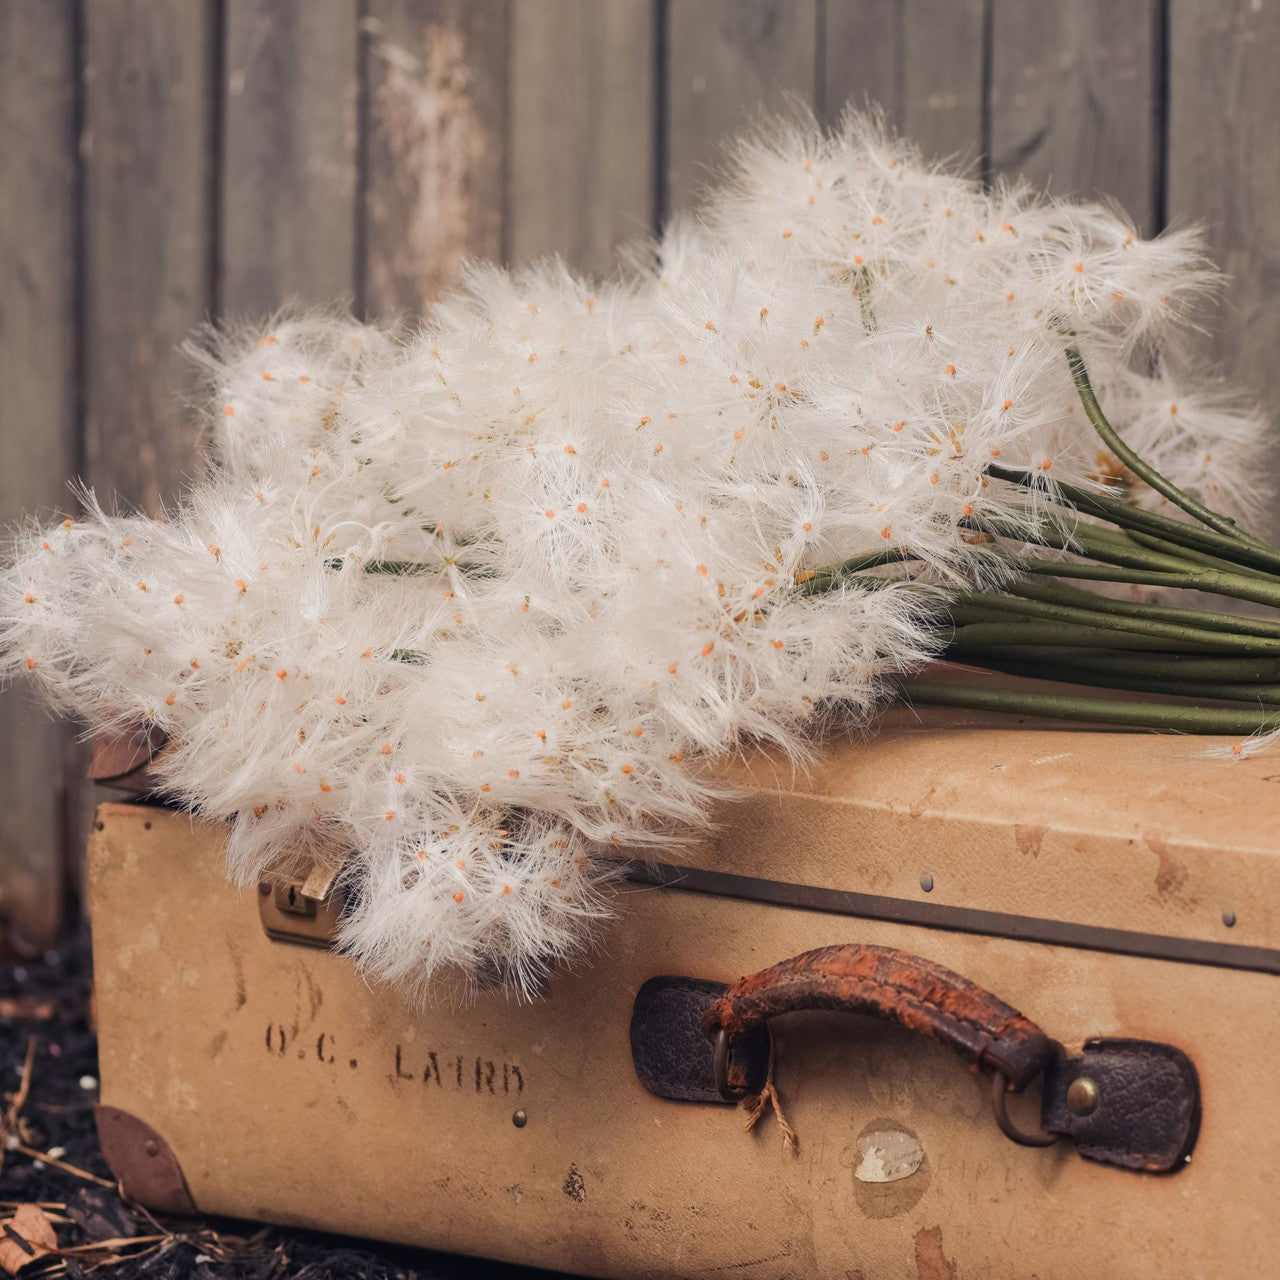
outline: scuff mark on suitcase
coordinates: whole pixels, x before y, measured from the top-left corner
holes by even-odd
[[[1157,857],[1158,865],[1154,883],[1157,895],[1162,902],[1172,896],[1181,895],[1185,887],[1189,874],[1188,868],[1170,853],[1167,833],[1159,831],[1149,831],[1143,833],[1143,840]]]
[[[793,1253],[793,1244],[792,1240],[787,1240],[780,1251],[764,1257],[754,1258],[738,1262],[722,1264],[698,1269],[700,1274],[713,1274],[732,1271],[736,1271],[764,1266],[782,1259],[790,1258]]]
[[[930,786],[927,792],[921,797],[910,805],[908,812],[910,817],[919,819],[922,816],[928,807],[928,803],[937,791],[937,783]]]
[[[235,993],[235,1011],[239,1011],[247,1001],[247,988],[242,955],[239,947],[233,939],[227,938],[227,946],[232,967]]]
[[[1019,853],[1035,858],[1039,856],[1048,827],[1041,824],[1015,824],[1014,829],[1016,847]]]
[[[210,1041],[207,1055],[211,1058],[216,1059],[224,1047],[228,1037],[228,1032],[224,1030],[217,1033]]]
[[[323,993],[314,980],[306,963],[298,963],[296,967],[297,973],[296,991],[297,1003],[296,1017],[300,1022],[304,988],[309,1012],[305,1025],[310,1026],[315,1020],[323,1003]],[[295,1022],[294,1035],[299,1031]]]
[[[585,1181],[575,1164],[571,1163],[568,1174],[562,1186],[562,1190],[565,1195],[576,1202],[583,1202],[586,1197]]]
[[[957,1267],[955,1262],[947,1259],[944,1254],[942,1244],[942,1231],[940,1225],[932,1228],[922,1228],[915,1234],[914,1241],[917,1280],[956,1280]]]

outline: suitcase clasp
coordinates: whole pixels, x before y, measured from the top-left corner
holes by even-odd
[[[343,904],[342,896],[335,888],[340,866],[324,867],[316,865],[305,878],[265,879],[259,883],[258,901],[260,918],[265,933],[271,940],[325,948],[331,945]]]

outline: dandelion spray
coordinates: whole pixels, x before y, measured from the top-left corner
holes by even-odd
[[[1116,212],[1045,200],[1022,186],[982,186],[931,165],[869,117],[852,115],[830,136],[804,121],[741,141],[697,219],[673,224],[640,266],[610,282],[585,282],[553,261],[511,273],[481,265],[410,334],[386,331],[337,314],[281,316],[262,328],[210,333],[195,352],[207,372],[211,466],[164,521],[108,513],[87,493],[79,517],[19,534],[1,584],[3,672],[96,731],[163,736],[155,771],[168,797],[228,826],[230,872],[241,880],[313,863],[340,865],[349,896],[340,942],[373,975],[422,989],[447,974],[534,990],[548,967],[573,954],[605,907],[610,850],[655,850],[703,820],[712,785],[698,763],[749,739],[804,757],[829,710],[866,719],[892,696],[1243,736],[1268,729],[1280,700],[1280,622],[1167,602],[1174,588],[1267,606],[1280,604],[1280,552],[1242,529],[1263,510],[1261,424],[1223,388],[1187,374],[1178,332],[1214,280],[1190,231],[1145,240]],[[948,681],[918,669],[939,655],[1004,672],[1196,698],[1196,705],[1041,694]]]

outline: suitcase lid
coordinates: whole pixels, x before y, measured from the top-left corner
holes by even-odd
[[[657,867],[643,855],[630,865],[630,879],[773,903],[977,933],[1280,972],[1280,747],[1236,756],[1231,739],[1068,726],[1031,717],[928,707],[891,709],[868,727],[830,733],[803,767],[779,753],[747,748],[708,767],[726,793],[713,809],[711,830],[672,848]],[[153,742],[98,752],[113,763],[94,772],[126,792],[146,792]],[[1019,681],[1028,688],[1065,689],[1045,682]]]
[[[873,730],[825,739],[807,769],[763,750],[717,763],[714,776],[733,791],[716,805],[713,832],[671,852],[667,865],[641,878],[776,903],[990,934],[1280,972],[1280,904],[1280,747],[1252,755],[1233,756],[1231,739],[1066,727],[1036,719],[937,708],[901,709],[883,715]],[[1228,758],[1205,756],[1215,746]]]

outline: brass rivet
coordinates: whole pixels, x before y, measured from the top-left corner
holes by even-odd
[[[1081,1076],[1074,1079],[1068,1087],[1066,1098],[1067,1106],[1073,1115],[1083,1117],[1093,1114],[1097,1109],[1100,1102],[1100,1090],[1095,1081],[1088,1077]]]
[[[514,1112],[512,1119],[513,1124],[518,1128],[522,1128],[526,1126],[528,1119],[526,1112],[522,1109]]]
[[[934,879],[932,875],[926,872],[921,875],[919,881],[921,890],[926,893],[932,892],[934,885]]]
[[[271,895],[272,891],[272,885],[268,882],[264,881],[260,881],[259,886],[259,892],[261,896],[267,897]]]
[[[1228,928],[1234,927],[1237,921],[1236,913],[1231,908],[1225,908],[1222,912],[1222,923]]]
[[[147,1155],[154,1157],[159,1153],[159,1147],[157,1141],[153,1139],[148,1139],[144,1145],[144,1149]]]

